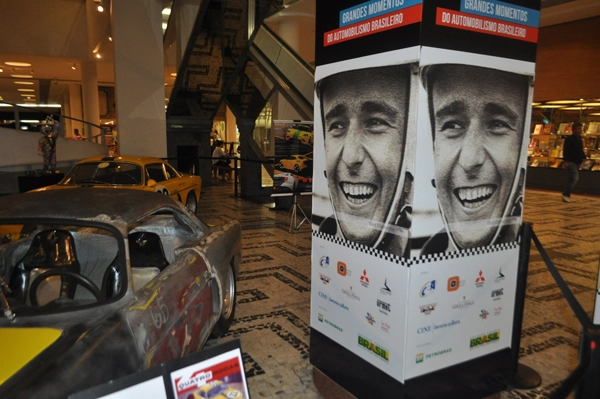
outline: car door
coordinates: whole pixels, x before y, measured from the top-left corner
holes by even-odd
[[[151,367],[198,351],[204,345],[210,334],[220,312],[215,308],[214,301],[219,295],[213,281],[214,277],[209,271],[206,259],[192,247],[184,250],[155,278],[136,292],[137,301],[127,310],[127,317],[137,344],[138,351],[146,366]]]

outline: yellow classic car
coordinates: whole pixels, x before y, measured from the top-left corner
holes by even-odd
[[[182,202],[195,214],[201,194],[202,180],[200,176],[179,173],[167,162],[159,158],[138,156],[96,156],[81,160],[72,168],[58,184],[45,187],[32,191],[40,191],[81,187],[116,188],[128,188],[147,191],[157,191]]]

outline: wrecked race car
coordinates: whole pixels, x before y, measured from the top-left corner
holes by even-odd
[[[208,227],[179,202],[158,193],[122,189],[102,190],[82,188],[77,190],[53,190],[0,197],[0,225],[19,232],[5,237],[0,250],[0,398],[62,398],[74,393],[109,381],[201,350],[210,335],[221,335],[227,331],[235,316],[236,282],[241,260],[241,226],[235,220],[218,227]]]

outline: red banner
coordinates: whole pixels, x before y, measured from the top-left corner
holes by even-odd
[[[422,18],[422,3],[414,6],[370,19],[324,33],[324,46],[327,46],[350,40],[384,31],[401,27],[421,22]]]
[[[437,8],[436,19],[436,24],[443,26],[498,36],[535,43],[537,43],[538,37],[538,29],[526,26],[495,19],[487,18],[475,15],[448,9],[441,8]]]

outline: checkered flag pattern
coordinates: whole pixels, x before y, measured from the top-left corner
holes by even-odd
[[[404,266],[409,266],[409,261],[399,256],[395,255],[379,250],[375,248],[349,241],[343,238],[313,230],[313,236],[339,245],[347,248],[351,248],[357,251],[362,252],[371,256],[375,257]]]

